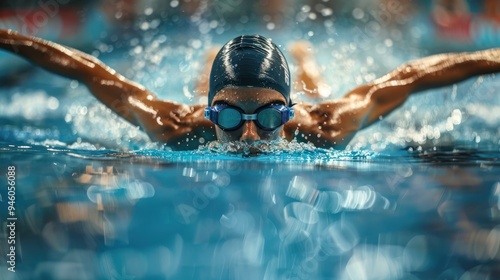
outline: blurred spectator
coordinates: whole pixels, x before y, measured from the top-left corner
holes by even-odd
[[[411,20],[415,14],[417,9],[417,3],[413,0],[380,0],[378,9],[380,14],[380,18],[388,25],[393,25],[404,24]]]
[[[5,2],[0,5],[0,28],[5,29],[12,29],[27,35],[37,36],[76,47],[85,47],[98,39],[102,32],[106,30],[110,25],[103,13],[98,9],[100,1],[81,1],[77,0],[61,1],[49,0],[31,1],[15,1],[11,0],[6,3]]]
[[[495,21],[500,22],[500,1],[496,0],[484,0],[484,16],[488,18]]]
[[[135,19],[138,13],[138,0],[106,0],[101,2],[101,8],[106,15],[109,22],[125,22],[129,23]]]
[[[466,19],[470,18],[470,13],[469,8],[465,0],[435,0],[432,13],[434,20],[438,25],[445,26],[449,26],[455,21],[462,19]]]

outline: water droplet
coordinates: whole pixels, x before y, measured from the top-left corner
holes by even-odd
[[[142,24],[141,22],[140,29],[143,31],[145,31],[149,29],[149,23],[147,22],[143,22]]]
[[[462,119],[462,114],[460,110],[458,109],[454,109],[452,112],[451,117],[452,123],[455,125],[457,125],[461,123]]]
[[[53,97],[49,97],[47,105],[48,109],[52,110],[56,110],[59,106],[59,102],[57,98]]]
[[[328,8],[325,8],[321,10],[321,12],[322,16],[328,17],[326,16],[331,16],[333,13],[332,9]]]
[[[352,12],[353,17],[358,20],[362,19],[364,16],[364,12],[363,10],[359,8],[355,8]]]
[[[179,65],[179,70],[182,72],[186,72],[190,70],[190,63],[183,61],[184,62],[180,62]]]
[[[392,47],[393,45],[393,41],[390,39],[386,39],[385,38],[384,43],[387,47]]]
[[[197,49],[201,47],[202,45],[202,44],[201,40],[195,39],[196,40],[192,40],[190,45],[191,45],[192,48]]]
[[[141,54],[143,50],[142,46],[136,46],[133,51],[133,53],[137,54],[137,55]]]

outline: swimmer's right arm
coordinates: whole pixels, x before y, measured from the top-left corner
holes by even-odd
[[[317,145],[327,147],[331,146],[340,147],[346,146],[358,131],[378,121],[405,102],[411,94],[421,92],[425,90],[454,84],[474,76],[493,73],[500,73],[500,48],[468,53],[456,53],[440,54],[423,58],[405,63],[387,74],[373,81],[355,88],[338,100],[326,101],[314,106],[297,106],[296,115],[303,123],[301,127],[305,135],[317,135],[318,137],[310,137]],[[290,129],[287,135],[290,135],[294,126],[289,125]]]
[[[5,50],[9,51],[28,60],[32,63],[41,67],[49,71],[68,78],[77,80],[86,85],[94,96],[118,114],[134,125],[138,125],[137,119],[133,115],[130,110],[126,110],[128,106],[124,100],[128,96],[133,96],[140,99],[148,98],[151,100],[156,98],[142,86],[130,81],[94,57],[77,50],[38,38],[23,35],[11,30],[0,30],[0,47]]]
[[[203,106],[190,106],[168,101],[158,100],[155,95],[141,85],[129,80],[96,58],[80,51],[38,38],[26,36],[11,30],[0,30],[0,48],[14,53],[47,70],[68,78],[77,80],[85,84],[93,95],[113,111],[131,123],[142,127],[152,140],[176,144],[178,139],[189,133],[196,134],[196,129],[203,132],[210,131],[212,124],[203,118]],[[204,136],[209,140],[211,135]]]

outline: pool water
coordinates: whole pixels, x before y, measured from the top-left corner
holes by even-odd
[[[136,152],[121,152],[109,150],[94,151],[64,148],[2,144],[1,169],[16,166],[17,263],[15,276],[21,279],[75,279],[122,279],[126,278],[189,279],[486,279],[487,275],[498,275],[500,232],[498,225],[500,210],[500,152],[452,149],[424,152],[393,151],[388,153],[380,152],[308,150],[248,158],[215,154],[211,151],[177,152],[144,149]]]
[[[172,151],[169,147],[150,141],[143,132],[120,119],[93,98],[83,85],[37,69],[19,73],[0,88],[0,174],[6,174],[15,167],[15,177],[2,176],[1,203],[2,230],[0,275],[2,279],[493,279],[500,276],[500,117],[499,76],[491,75],[472,78],[462,83],[413,96],[399,109],[380,122],[359,133],[345,150],[320,149],[308,144],[278,142],[257,157],[229,152],[224,146],[213,144],[191,151]],[[409,46],[407,41],[369,36],[354,25],[309,26],[310,30],[280,32],[252,27],[230,30],[219,36],[209,32],[193,38],[165,23],[154,28],[105,37],[96,44],[95,55],[128,77],[143,84],[162,98],[189,103],[203,102],[203,98],[191,94],[204,53],[211,45],[222,43],[236,34],[258,32],[272,37],[284,47],[294,39],[306,37],[316,43],[318,61],[333,61],[322,66],[325,78],[332,86],[332,98],[339,97],[350,88],[373,79],[407,60],[425,55],[427,51]],[[11,249],[7,245],[11,235],[7,185],[14,180],[15,187],[15,273],[8,272]],[[296,100],[307,100],[305,96],[295,95]],[[187,28],[200,28],[201,23]]]

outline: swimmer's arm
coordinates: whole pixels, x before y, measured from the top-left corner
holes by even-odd
[[[213,123],[204,117],[204,105],[195,105],[191,106],[174,102],[169,102],[158,100],[138,100],[132,97],[130,101],[133,107],[134,113],[138,120],[139,124],[147,133],[152,140],[165,143],[172,148],[179,148],[183,150],[197,148],[199,144],[203,144],[216,139],[214,126]]]
[[[341,146],[347,144],[357,131],[370,125],[388,114],[405,102],[411,94],[434,88],[450,85],[477,75],[500,72],[500,48],[470,53],[442,54],[428,57],[406,63],[389,73],[369,83],[352,90],[339,100],[326,102],[313,106],[311,110],[319,123],[330,124],[330,133],[326,133],[325,138]]]
[[[210,121],[206,120],[203,115],[203,106],[190,106],[174,102],[158,100],[154,95],[142,86],[127,79],[94,57],[77,50],[38,38],[25,36],[10,30],[0,30],[0,48],[14,53],[47,70],[68,78],[80,81],[87,86],[94,96],[116,113],[134,125],[141,126],[152,140],[165,142],[174,146],[187,139],[185,135],[202,137],[208,141],[214,139],[213,126]]]
[[[130,96],[137,100],[154,100],[157,98],[142,86],[127,79],[94,57],[77,50],[35,37],[25,36],[11,30],[0,30],[0,48],[11,52],[26,59],[32,63],[52,72],[68,78],[77,80],[86,85],[94,96],[116,113],[134,125],[139,125],[139,122],[131,109]]]

